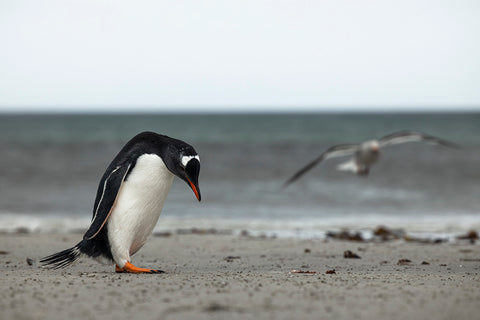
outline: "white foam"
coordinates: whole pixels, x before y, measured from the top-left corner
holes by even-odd
[[[231,230],[235,233],[246,230],[254,234],[276,235],[280,237],[311,238],[324,237],[327,231],[345,229],[364,231],[373,229],[381,224],[391,228],[400,228],[409,233],[443,235],[447,234],[462,233],[469,230],[480,230],[480,215],[467,213],[463,214],[458,213],[449,215],[438,215],[430,214],[411,216],[383,216],[379,214],[363,215],[356,216],[352,215],[312,218],[284,219],[276,219],[271,217],[261,218],[246,217],[242,218],[227,218],[200,216],[177,217],[171,216],[165,216],[160,219],[154,230],[158,232],[192,228],[226,230]],[[28,214],[0,213],[0,231],[7,232],[13,232],[19,229],[23,229],[32,232],[54,232],[61,233],[86,231],[90,223],[90,218],[86,216],[38,215]]]
[[[51,215],[38,215],[30,214],[8,213],[0,213],[0,231],[5,232],[10,232],[22,229],[31,232],[71,232],[85,229],[85,232],[90,224],[91,218],[87,216],[73,216]]]

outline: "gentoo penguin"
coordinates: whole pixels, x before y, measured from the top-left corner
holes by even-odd
[[[403,143],[423,141],[434,144],[454,148],[459,148],[456,144],[419,132],[404,130],[387,135],[377,140],[371,140],[358,144],[349,144],[333,146],[326,150],[311,162],[297,172],[285,182],[284,187],[294,182],[320,162],[327,159],[345,156],[353,156],[352,159],[337,166],[337,170],[349,171],[361,176],[365,176],[369,173],[371,165],[378,161],[380,154],[380,149],[387,146]]]
[[[121,150],[108,167],[100,181],[94,205],[92,221],[82,240],[72,248],[54,254],[42,259],[40,263],[55,268],[61,268],[69,265],[78,259],[81,254],[105,261],[115,262],[115,272],[142,273],[163,273],[161,270],[138,268],[131,263],[131,256],[137,252],[145,243],[152,231],[160,215],[162,208],[175,176],[185,181],[193,191],[199,202],[201,197],[198,181],[200,166],[200,159],[194,148],[185,142],[163,135],[151,132],[142,132],[131,139]]]

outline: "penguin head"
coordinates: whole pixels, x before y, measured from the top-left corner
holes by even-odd
[[[186,182],[190,187],[199,201],[201,201],[201,195],[198,183],[199,174],[200,170],[200,159],[194,148],[187,144],[183,144],[181,145],[170,145],[168,149],[168,156],[165,162],[169,170],[175,175]]]

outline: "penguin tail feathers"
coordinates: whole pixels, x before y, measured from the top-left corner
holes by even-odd
[[[81,255],[80,246],[82,242],[73,247],[51,255],[43,258],[40,261],[43,267],[55,269],[63,268],[68,266],[76,261],[79,257]]]

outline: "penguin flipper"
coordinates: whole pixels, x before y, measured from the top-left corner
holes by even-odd
[[[116,167],[111,170],[106,172],[100,183],[98,190],[91,224],[84,236],[84,240],[89,240],[95,237],[102,229],[109,217],[115,206],[118,195],[132,164],[125,164]]]

